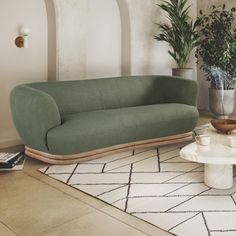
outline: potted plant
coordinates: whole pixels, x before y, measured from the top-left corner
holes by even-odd
[[[181,76],[187,78],[192,78],[192,68],[186,68],[189,61],[190,56],[194,48],[199,45],[199,37],[198,33],[197,28],[200,24],[200,18],[193,22],[190,17],[190,6],[187,6],[187,0],[172,0],[168,1],[164,0],[161,4],[157,4],[160,8],[166,12],[168,17],[169,21],[168,23],[158,24],[160,30],[159,34],[154,37],[157,41],[164,41],[168,43],[171,48],[168,52],[173,58],[176,62],[179,68],[172,68],[172,74],[174,75]]]
[[[234,111],[234,88],[236,73],[236,28],[234,28],[236,7],[227,10],[225,5],[217,7],[212,5],[210,13],[204,15],[202,9],[200,12],[201,23],[199,31],[199,36],[202,38],[196,52],[196,57],[202,59],[202,70],[206,73],[207,79],[210,83],[209,94],[209,105],[211,112],[215,114],[219,118],[226,118]]]

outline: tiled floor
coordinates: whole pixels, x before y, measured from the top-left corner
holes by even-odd
[[[139,219],[129,215],[101,201],[87,195],[77,190],[67,186],[40,173],[36,170],[42,167],[47,166],[47,164],[28,158],[23,171],[4,172],[0,172],[0,236],[7,236],[21,235],[26,236],[30,235],[61,236],[59,235],[68,236],[107,236],[111,235],[115,236],[126,235],[142,236],[147,235],[164,236],[171,235]],[[212,118],[206,115],[199,120],[199,124],[204,124]],[[16,147],[15,150],[21,149],[23,147]]]

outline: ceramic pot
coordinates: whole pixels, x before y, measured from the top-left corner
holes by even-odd
[[[210,111],[219,119],[228,119],[228,116],[233,113],[234,109],[234,102],[235,90],[233,89],[228,90],[218,89],[209,88],[209,103]]]
[[[193,79],[193,69],[191,68],[179,69],[181,68],[172,68],[172,74],[173,76],[177,76],[187,79]]]

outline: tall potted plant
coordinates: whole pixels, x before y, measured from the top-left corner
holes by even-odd
[[[234,7],[228,10],[226,10],[225,5],[217,7],[213,5],[209,14],[203,14],[202,10],[200,11],[201,25],[199,31],[199,35],[201,38],[201,42],[197,49],[196,57],[202,59],[202,64],[201,68],[206,72],[207,79],[210,83],[209,94],[209,103],[211,112],[215,114],[219,118],[226,118],[234,111],[234,95],[235,91],[234,88],[236,73],[236,28],[234,27],[235,19],[235,13],[236,9]]]
[[[188,0],[172,0],[168,1],[164,0],[161,4],[157,4],[160,8],[166,12],[168,17],[169,21],[168,23],[158,24],[160,31],[154,38],[159,41],[164,41],[168,43],[171,48],[168,52],[173,58],[178,66],[178,68],[172,68],[172,74],[174,75],[181,76],[187,78],[192,78],[192,68],[186,68],[189,61],[190,56],[194,48],[199,45],[199,37],[198,33],[197,28],[200,24],[200,18],[194,22],[191,20],[190,13],[190,6],[186,5]]]

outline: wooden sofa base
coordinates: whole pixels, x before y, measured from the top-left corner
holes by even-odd
[[[129,150],[132,150],[140,148],[155,147],[171,144],[183,142],[192,140],[192,132],[188,132],[190,133],[187,133],[176,135],[165,137],[163,138],[151,139],[143,141],[138,141],[126,144],[116,145],[109,147],[95,150],[77,154],[65,155],[57,155],[43,152],[30,148],[26,146],[25,149],[25,154],[33,158],[52,164],[72,164],[86,161],[98,158],[103,156],[121,152]]]

